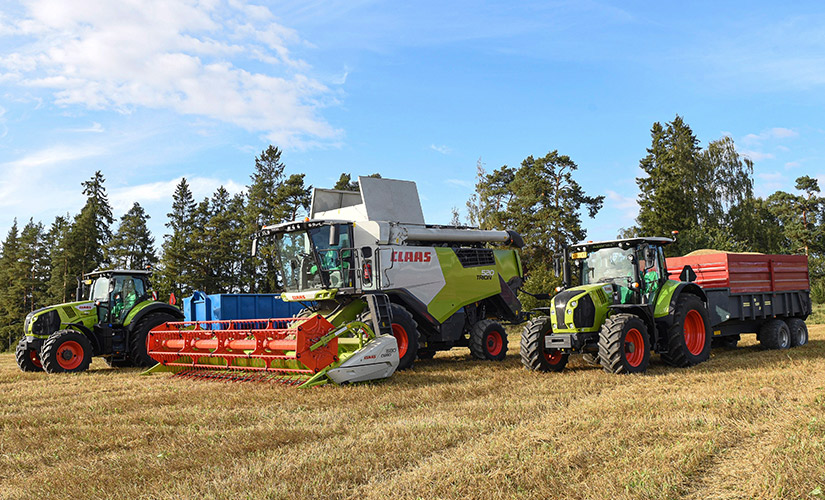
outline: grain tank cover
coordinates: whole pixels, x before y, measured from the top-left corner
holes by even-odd
[[[357,221],[386,221],[421,225],[425,224],[416,184],[411,181],[365,177],[358,177],[360,193],[356,192],[314,188],[310,215],[310,219],[341,219]]]

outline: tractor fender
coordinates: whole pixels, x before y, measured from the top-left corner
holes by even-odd
[[[94,335],[93,331],[81,323],[66,323],[65,326],[69,329],[73,329],[83,334],[91,343],[93,347],[93,355],[97,356],[102,353],[102,349],[96,335]]]
[[[703,289],[695,283],[685,282],[668,281],[662,288],[657,297],[654,315],[656,321],[668,327],[672,324],[677,302],[683,294],[691,294],[697,296],[707,306],[707,296]]]
[[[128,325],[126,326],[130,333],[131,333],[133,326],[139,323],[142,318],[151,313],[162,312],[170,314],[177,319],[182,320],[184,319],[184,314],[180,309],[164,302],[153,302],[140,309],[129,321]]]
[[[634,304],[617,304],[609,306],[609,314],[622,313],[632,314],[639,317],[645,324],[648,330],[650,345],[655,346],[658,339],[658,330],[656,326],[656,322],[651,314],[650,308],[642,305]]]

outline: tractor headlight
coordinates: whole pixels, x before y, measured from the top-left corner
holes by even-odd
[[[571,309],[572,309],[576,308],[577,304],[578,304],[577,301],[573,300],[575,301],[571,301],[569,305]]]

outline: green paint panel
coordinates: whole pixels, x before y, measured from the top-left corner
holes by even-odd
[[[597,283],[577,286],[565,290],[582,292],[573,296],[568,300],[564,316],[564,325],[557,325],[557,318],[554,311],[550,313],[552,330],[559,333],[583,333],[599,331],[609,311],[609,307],[612,303],[612,291],[608,291],[604,289],[604,284]],[[595,307],[595,320],[593,326],[581,328],[569,328],[567,324],[574,324],[574,316],[580,300],[589,295]],[[576,307],[569,307],[573,301],[577,302]],[[555,296],[553,302],[555,305]]]
[[[675,293],[682,283],[674,280],[668,280],[661,287],[656,297],[655,302],[654,318],[660,318],[668,316],[672,299]]]
[[[501,293],[500,276],[506,281],[519,274],[520,264],[515,251],[509,250],[494,250],[495,264],[486,266],[464,267],[452,249],[436,247],[435,250],[446,284],[428,305],[428,311],[438,322],[443,322],[464,306]]]

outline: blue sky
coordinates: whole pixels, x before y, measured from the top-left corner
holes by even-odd
[[[118,218],[137,200],[152,215],[150,225],[160,242],[174,186],[185,175],[200,200],[222,184],[235,193],[248,183],[255,156],[270,144],[282,147],[288,173],[306,172],[309,184],[330,188],[341,172],[416,180],[428,223],[448,223],[452,206],[463,208],[472,190],[478,158],[490,170],[556,149],[578,163],[577,179],[589,195],[605,194],[605,206],[595,220],[584,218],[591,239],[612,238],[618,228],[632,225],[636,210],[638,164],[650,143],[650,125],[683,116],[703,143],[730,135],[741,153],[755,161],[755,191],[763,197],[778,189],[790,190],[799,175],[816,176],[825,189],[825,6],[818,2],[565,2],[447,2],[317,1],[249,2],[234,0],[11,1],[0,7],[0,236],[7,232],[15,216],[23,223],[32,217],[49,225],[56,215],[77,213],[84,202],[79,184],[99,168],[105,174],[110,198]]]

